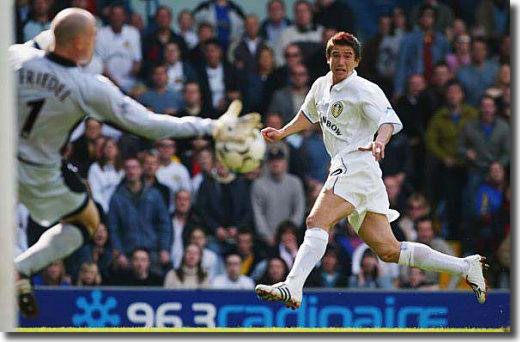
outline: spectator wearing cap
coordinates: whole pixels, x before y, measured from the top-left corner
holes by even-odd
[[[260,238],[270,246],[274,248],[277,227],[282,221],[289,220],[299,227],[303,222],[305,210],[305,199],[303,185],[300,179],[293,175],[287,173],[288,163],[287,148],[279,147],[285,145],[272,145],[267,154],[268,172],[253,182],[251,193],[251,198],[256,228]]]

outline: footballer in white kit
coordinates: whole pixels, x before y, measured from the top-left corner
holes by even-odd
[[[31,316],[37,315],[37,308],[29,277],[56,260],[66,257],[94,235],[99,223],[99,216],[93,201],[89,197],[86,187],[76,174],[73,166],[63,162],[61,152],[74,128],[87,116],[110,124],[140,136],[156,140],[172,137],[179,138],[210,134],[217,140],[232,139],[236,141],[248,135],[252,129],[258,126],[260,119],[258,114],[250,114],[237,118],[241,108],[241,102],[233,102],[227,112],[218,120],[189,117],[180,118],[152,113],[143,106],[122,93],[113,83],[103,76],[87,73],[77,65],[89,63],[92,56],[96,34],[95,19],[89,12],[75,8],[69,8],[58,13],[51,24],[51,30],[54,40],[46,51],[35,48],[33,42],[11,46],[8,52],[9,64],[14,72],[17,93],[18,144],[17,148],[19,196],[20,200],[28,209],[32,218],[41,225],[50,227],[35,244],[15,259],[17,274],[18,302],[22,315]]]
[[[283,302],[288,307],[295,309],[301,305],[303,286],[309,274],[325,253],[329,237],[328,231],[340,220],[347,217],[357,233],[383,261],[435,271],[463,275],[482,304],[486,299],[487,288],[483,274],[485,258],[478,255],[461,258],[445,255],[421,243],[396,241],[389,223],[398,218],[399,213],[389,208],[389,202],[378,161],[384,158],[384,149],[391,137],[402,129],[402,124],[382,90],[375,84],[357,75],[355,68],[359,65],[361,48],[359,41],[351,33],[339,32],[328,41],[326,48],[326,57],[331,71],[314,82],[298,114],[283,129],[264,128],[261,133],[267,141],[277,141],[317,124],[321,126],[325,146],[331,158],[330,173],[306,221],[307,228],[304,240],[300,247],[290,272],[285,281],[275,284],[259,284],[255,289],[258,296],[266,300]]]

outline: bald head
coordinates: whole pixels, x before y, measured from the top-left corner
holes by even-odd
[[[92,14],[85,10],[78,8],[68,8],[59,12],[53,20],[51,24],[51,30],[54,34],[55,46],[55,53],[61,54],[65,57],[73,60],[79,63],[89,61],[92,55],[95,40],[96,28],[96,21]]]
[[[51,23],[51,29],[54,33],[56,45],[63,46],[67,45],[77,37],[88,33],[89,29],[95,28],[95,19],[88,11],[78,8],[68,8],[59,12]]]

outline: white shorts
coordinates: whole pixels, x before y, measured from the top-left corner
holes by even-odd
[[[18,171],[18,186],[19,200],[28,208],[31,217],[34,221],[42,226],[47,227],[54,225],[64,218],[78,213],[87,206],[89,198],[86,187],[76,173],[73,166],[66,164],[54,167],[38,166],[29,164],[19,160],[17,169]]]
[[[389,222],[396,220],[399,216],[399,212],[389,208],[389,202],[387,193],[383,182],[381,169],[370,152],[355,151],[343,156],[336,156],[331,164],[330,172],[323,189],[332,189],[335,194],[343,198],[355,207],[355,211],[347,217],[357,234],[367,212],[371,212],[383,214],[387,216]]]

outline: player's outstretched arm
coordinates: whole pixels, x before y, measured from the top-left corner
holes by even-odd
[[[265,128],[261,131],[262,135],[267,141],[271,142],[278,141],[286,137],[311,127],[313,124],[305,116],[301,110],[294,118],[281,129],[277,129],[270,127]]]
[[[82,89],[83,93],[81,98],[85,101],[80,104],[86,113],[100,121],[107,122],[123,130],[129,131],[130,133],[153,140],[157,140],[170,137],[173,138],[184,138],[198,136],[213,133],[215,121],[210,119],[204,119],[196,117],[187,117],[179,118],[167,115],[157,114],[153,113],[131,98],[125,95],[111,82],[106,77],[99,76],[87,76],[86,83]]]

